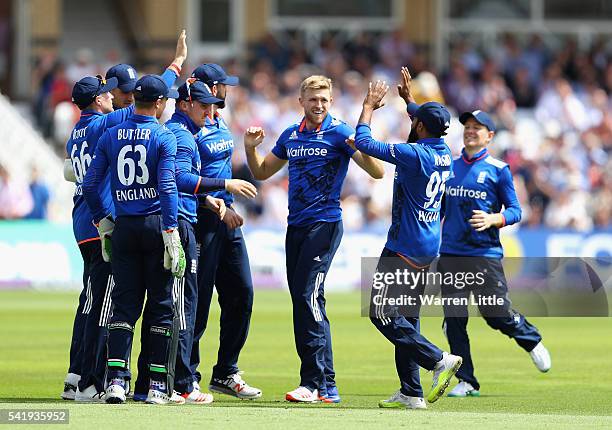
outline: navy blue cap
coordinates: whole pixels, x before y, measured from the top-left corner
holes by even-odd
[[[421,105],[415,103],[411,103],[406,107],[410,115],[415,117],[422,121],[428,131],[433,134],[441,135],[445,135],[447,130],[450,125],[451,116],[446,107],[439,103],[435,102],[428,102]]]
[[[191,99],[202,103],[209,104],[213,104],[221,102],[222,100],[213,96],[208,86],[203,82],[196,80],[192,80],[192,78],[186,82],[178,88],[179,100],[189,101]]]
[[[134,96],[137,101],[155,101],[164,97],[177,99],[179,95],[177,91],[168,87],[161,77],[157,75],[145,75],[137,81],[134,91]]]
[[[235,76],[229,76],[220,65],[210,63],[201,65],[194,70],[191,77],[194,77],[210,86],[220,83],[231,86],[235,86],[239,85],[239,78]]]
[[[496,128],[495,124],[491,118],[487,113],[480,110],[476,110],[472,112],[465,112],[460,115],[459,120],[463,125],[468,119],[473,118],[479,123],[484,126],[490,131],[496,132]]]
[[[109,69],[106,74],[106,79],[109,79],[113,77],[116,77],[118,81],[118,88],[122,91],[127,93],[134,91],[138,77],[135,69],[131,65],[127,64],[117,64]]]
[[[75,84],[72,91],[72,102],[78,105],[79,107],[84,108],[90,105],[98,95],[108,92],[117,87],[118,82],[116,78],[106,79],[99,75],[96,77],[88,76],[83,78],[77,82]]]

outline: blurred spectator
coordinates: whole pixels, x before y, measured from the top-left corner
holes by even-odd
[[[300,81],[307,75],[319,73],[328,74],[334,81],[332,115],[355,127],[368,81],[383,78],[392,86],[381,115],[374,118],[377,139],[403,143],[408,135],[410,124],[403,102],[397,97],[394,86],[400,65],[410,65],[415,98],[420,103],[430,100],[446,103],[456,114],[466,110],[483,109],[493,114],[499,130],[490,148],[491,153],[509,163],[515,175],[516,188],[525,213],[523,227],[577,228],[583,230],[593,227],[611,228],[612,166],[612,65],[609,39],[599,38],[583,51],[572,38],[550,46],[538,34],[525,39],[512,35],[503,36],[498,43],[482,45],[468,38],[453,37],[448,70],[434,70],[429,63],[433,53],[424,46],[415,46],[398,31],[377,32],[361,31],[354,34],[326,33],[320,39],[307,32],[271,32],[250,47],[247,60],[235,59],[225,65],[230,72],[241,76],[241,86],[230,89],[227,108],[222,111],[234,133],[234,170],[248,177],[242,146],[243,131],[252,124],[266,129],[265,149],[271,149],[280,133],[289,125],[300,120],[302,115],[298,101]],[[65,74],[53,55],[41,58],[37,70],[39,94],[36,105],[55,110],[57,140],[62,148],[75,120],[74,106],[67,101],[67,91],[75,80],[98,69],[86,52],[79,52],[78,62],[67,65]],[[387,174],[382,181],[371,181],[352,166],[349,170],[342,195],[347,228],[383,228],[388,222],[393,177],[391,165],[386,165]],[[252,224],[272,227],[284,224],[287,209],[286,170],[261,185],[260,196],[254,204],[239,202]],[[461,127],[455,115],[446,140],[456,156],[463,145]],[[116,53],[108,51],[106,62],[117,62]],[[51,118],[44,112],[36,117]]]
[[[33,199],[28,184],[12,177],[8,171],[4,166],[0,165],[0,219],[17,219],[22,218],[32,211],[33,207]]]
[[[46,219],[50,194],[48,186],[40,179],[40,173],[36,167],[31,168],[31,176],[29,188],[30,190],[33,202],[33,207],[29,214],[24,217],[30,219]]]
[[[98,72],[98,66],[93,61],[93,52],[89,49],[83,48],[76,51],[75,59],[76,61],[68,66],[66,70],[67,81],[73,84],[85,76],[95,76]]]

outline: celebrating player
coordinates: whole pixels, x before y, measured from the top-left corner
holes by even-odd
[[[426,272],[439,251],[440,231],[440,202],[444,188],[444,183],[451,173],[452,165],[451,153],[443,138],[450,123],[450,114],[444,106],[435,102],[429,102],[420,106],[415,103],[410,91],[411,78],[407,69],[402,67],[402,76],[398,91],[407,104],[407,108],[412,117],[412,125],[407,144],[388,144],[374,140],[371,135],[370,123],[373,111],[384,105],[383,99],[389,87],[381,81],[371,84],[364,100],[355,138],[355,147],[362,152],[396,165],[393,194],[392,221],[387,240],[376,269],[377,273],[386,274],[414,272]],[[419,376],[419,367],[434,371],[433,384],[427,401],[434,402],[442,395],[450,380],[461,364],[461,358],[442,351],[420,334],[418,303],[402,312],[398,307],[385,305],[376,299],[399,296],[405,293],[417,298],[424,292],[425,286],[423,282],[406,288],[398,282],[392,282],[379,290],[372,289],[371,320],[376,327],[395,347],[395,362],[401,386],[390,398],[379,403],[379,407],[421,409],[426,408]]]
[[[296,348],[301,361],[299,387],[286,394],[286,400],[294,402],[339,402],[340,398],[335,381],[330,326],[325,310],[324,281],[343,234],[340,203],[340,193],[351,158],[373,178],[381,178],[384,173],[382,164],[376,160],[347,146],[345,142],[353,133],[353,129],[343,122],[333,117],[328,111],[332,102],[332,81],[324,76],[310,76],[301,83],[299,102],[304,110],[304,118],[299,122],[287,128],[280,136],[271,152],[263,157],[255,150],[265,136],[264,130],[258,127],[250,127],[245,133],[245,148],[248,164],[255,178],[259,180],[266,180],[289,162],[289,211],[286,244],[287,279],[293,305],[293,320]]]
[[[213,368],[209,387],[211,391],[244,399],[255,399],[261,396],[261,389],[249,386],[242,378],[238,366],[239,355],[247,339],[253,303],[253,288],[248,254],[242,230],[243,219],[232,207],[234,192],[250,199],[256,195],[256,188],[248,182],[232,178],[233,137],[226,123],[217,110],[225,106],[228,87],[238,85],[238,78],[227,74],[218,64],[203,64],[195,69],[192,76],[209,87],[212,93],[219,101],[214,105],[202,128],[196,136],[197,144],[202,162],[200,174],[205,177],[218,178],[226,183],[226,189],[210,194],[224,200],[228,209],[222,221],[212,212],[203,206],[198,209],[196,235],[200,250],[198,275],[199,295],[192,350],[191,369],[195,377],[195,385],[198,390],[202,375],[196,370],[200,363],[199,342],[206,328],[213,291],[216,287],[221,312],[220,321],[220,340],[217,362]]]
[[[112,236],[112,266],[116,284],[112,294],[114,307],[109,325],[107,376],[109,382],[105,397],[106,403],[125,403],[127,382],[132,377],[128,366],[134,327],[141,313],[145,294],[152,304],[150,314],[149,356],[150,384],[147,403],[167,404],[172,394],[172,381],[167,377],[177,351],[171,351],[172,336],[179,336],[173,330],[172,275],[182,278],[185,268],[185,257],[180,241],[177,218],[177,189],[174,175],[176,150],[176,140],[173,134],[157,121],[165,109],[167,98],[179,96],[175,90],[169,89],[160,76],[146,75],[137,81],[135,89],[136,109],[129,120],[108,130],[100,139],[92,164],[83,186],[83,193],[101,233],[110,232]],[[112,195],[117,217],[114,221],[109,206],[102,200],[97,188],[109,171]]]
[[[82,196],[82,183],[92,159],[99,138],[105,130],[126,120],[134,112],[130,104],[116,105],[112,93],[116,93],[117,86],[123,86],[124,91],[133,90],[136,81],[135,72],[125,68],[117,68],[116,76],[109,76],[108,80],[101,77],[85,77],[75,84],[72,95],[73,101],[82,111],[81,116],[74,128],[66,147],[68,156],[64,168],[64,175],[67,180],[76,183],[73,213],[73,230],[84,261],[83,287],[75,318],[71,343],[69,372],[64,383],[64,390],[61,397],[68,400],[87,401],[101,401],[101,395],[104,389],[105,328],[111,311],[111,293],[114,283],[112,278],[108,255],[105,249],[100,250],[100,237],[93,225],[91,213]],[[178,38],[175,57],[171,64],[161,76],[170,88],[180,73],[180,69],[187,56],[186,35],[184,29]],[[105,178],[102,186],[104,202],[113,210],[109,187],[108,178]],[[114,107],[119,109],[113,112]]]
[[[532,359],[539,370],[546,373],[551,367],[550,355],[543,345],[537,328],[530,324],[525,317],[511,308],[511,303],[507,296],[508,289],[501,261],[503,252],[498,233],[502,227],[519,222],[521,218],[521,210],[514,188],[509,165],[489,155],[487,148],[495,134],[495,124],[487,113],[478,110],[461,114],[460,121],[464,127],[462,156],[454,162],[454,176],[448,180],[444,200],[445,218],[442,235],[441,254],[437,270],[444,274],[462,272],[478,273],[484,275],[484,286],[471,285],[458,289],[451,285],[442,284],[442,297],[467,298],[471,294],[502,299],[503,304],[479,306],[482,315],[489,326],[500,331],[516,341],[519,346],[530,353]],[[468,315],[467,306],[447,305],[445,307],[444,331],[448,339],[452,353],[463,357],[463,363],[457,374],[459,382],[447,396],[454,397],[479,396],[480,386],[475,376],[467,330]]]

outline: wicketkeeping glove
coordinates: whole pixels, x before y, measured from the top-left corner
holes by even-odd
[[[112,255],[112,248],[111,239],[115,224],[114,220],[111,213],[104,218],[100,220],[96,226],[98,230],[101,242],[102,255],[105,262],[110,262]]]
[[[171,271],[174,276],[178,278],[183,277],[186,266],[186,260],[183,248],[182,247],[179,233],[177,229],[172,229],[161,232],[162,234],[164,245],[164,268]]]

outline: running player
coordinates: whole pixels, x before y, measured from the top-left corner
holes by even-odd
[[[265,181],[289,162],[289,211],[286,244],[287,279],[293,305],[293,320],[296,348],[301,361],[299,386],[286,394],[286,400],[293,402],[339,402],[340,398],[335,380],[330,325],[325,309],[324,286],[325,278],[341,239],[343,231],[340,203],[340,193],[351,158],[373,178],[382,178],[384,171],[380,162],[347,146],[345,141],[353,135],[353,129],[345,123],[333,117],[328,111],[332,102],[332,81],[324,76],[312,76],[305,79],[301,85],[299,101],[305,112],[301,121],[287,128],[280,136],[271,152],[263,157],[255,150],[265,136],[263,129],[251,126],[245,133],[245,149],[250,169],[256,179]]]
[[[410,91],[410,74],[406,68],[402,68],[399,94],[406,102],[413,121],[407,144],[388,144],[374,140],[371,135],[370,123],[373,111],[383,106],[383,99],[389,87],[380,80],[370,87],[364,100],[355,138],[355,147],[362,152],[396,165],[393,196],[392,221],[387,240],[375,272],[385,275],[410,272],[425,273],[438,253],[440,240],[440,204],[446,179],[451,175],[452,163],[451,153],[443,138],[450,123],[450,114],[444,106],[435,102],[429,102],[420,106],[415,103]],[[379,290],[372,288],[371,320],[376,327],[395,347],[395,362],[401,386],[390,398],[379,403],[379,407],[421,409],[426,408],[419,376],[419,367],[434,371],[433,386],[428,398],[428,402],[434,402],[442,395],[450,380],[461,364],[461,358],[443,352],[420,334],[418,297],[424,292],[425,286],[423,282],[404,288],[399,280],[388,283]],[[407,309],[387,305],[378,298],[399,297],[406,294],[416,298],[415,305]]]
[[[438,265],[438,271],[445,275],[449,273],[468,272],[484,275],[484,285],[471,285],[458,289],[451,285],[442,284],[442,297],[468,298],[471,292],[476,296],[484,296],[503,299],[503,305],[487,305],[479,306],[481,314],[489,326],[504,333],[529,353],[538,370],[546,373],[551,367],[550,356],[536,327],[529,323],[523,315],[513,309],[507,295],[508,289],[501,261],[503,252],[499,236],[501,228],[520,222],[521,210],[515,191],[509,165],[489,155],[487,148],[495,135],[496,125],[487,113],[477,110],[463,113],[459,119],[464,126],[464,147],[461,157],[454,161],[454,176],[448,180],[444,198],[445,219],[442,232],[441,256]],[[444,331],[449,342],[451,352],[463,358],[463,363],[456,375],[460,382],[448,393],[448,397],[480,396],[480,385],[475,376],[467,330],[468,315],[467,306],[445,305]]]

